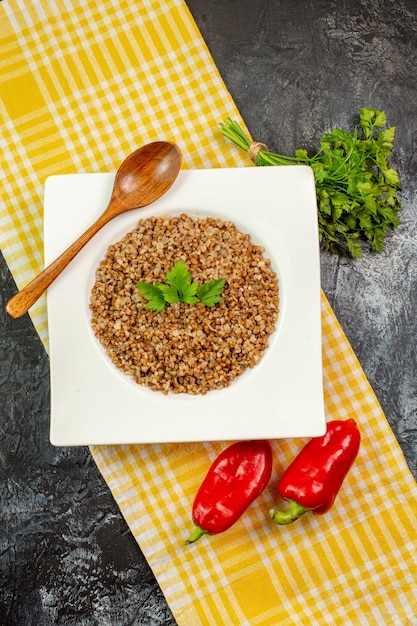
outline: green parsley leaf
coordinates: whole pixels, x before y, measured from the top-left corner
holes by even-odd
[[[193,282],[183,290],[182,297],[182,301],[189,304],[194,304],[199,301],[199,299],[197,295],[196,296],[198,289],[198,284],[197,282]]]
[[[186,287],[191,284],[191,276],[186,264],[181,258],[173,267],[171,270],[166,273],[166,280],[168,284],[175,287],[180,292]]]
[[[298,149],[300,150],[296,150],[295,154],[298,160],[299,159],[308,159],[308,154],[306,150],[304,149]]]
[[[382,171],[383,176],[385,180],[390,186],[394,186],[399,184],[399,179],[398,174],[393,168],[389,168],[387,169]]]
[[[197,294],[199,301],[206,305],[210,307],[217,303],[221,302],[223,299],[220,295],[224,287],[225,283],[225,278],[213,280],[198,287]]]
[[[143,296],[148,302],[146,308],[160,312],[164,309],[166,300],[161,290],[162,285],[157,284],[153,285],[143,282],[138,282],[137,284]]]
[[[199,300],[196,296],[198,285],[197,283],[191,283],[191,276],[186,264],[183,260],[179,260],[173,267],[171,271],[167,272],[166,279],[169,287],[165,289],[167,296],[166,298],[167,302],[184,302],[190,304],[194,304]],[[174,292],[178,296],[174,299]]]
[[[159,288],[165,300],[165,302],[170,303],[180,302],[181,300],[178,291],[174,285],[167,285],[163,284],[159,286]]]
[[[377,139],[378,143],[385,149],[390,149],[394,146],[393,145],[395,134],[395,128],[389,128],[385,130],[380,132]]]

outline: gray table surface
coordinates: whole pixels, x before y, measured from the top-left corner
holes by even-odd
[[[417,473],[417,366],[416,345],[417,323],[417,116],[417,3],[412,0],[186,0],[222,76],[254,138],[265,142],[271,150],[292,154],[295,148],[317,149],[322,133],[335,127],[351,128],[357,121],[358,107],[367,106],[386,111],[389,123],[397,128],[393,165],[398,169],[403,184],[401,226],[388,237],[383,254],[366,253],[362,260],[341,260],[324,252],[321,256],[322,286],[380,402],[415,477]],[[49,361],[28,316],[13,322],[4,312],[3,304],[16,290],[6,265],[1,258],[0,363],[0,624],[5,626],[94,625],[174,626],[175,622],[150,569],[124,521],[87,448],[54,448],[49,443]]]

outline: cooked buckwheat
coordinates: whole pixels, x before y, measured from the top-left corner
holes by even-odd
[[[138,384],[147,386],[156,391],[195,394],[204,394],[210,390],[224,388],[247,368],[252,368],[261,358],[268,345],[268,338],[275,328],[279,302],[277,277],[262,247],[253,245],[249,235],[241,233],[232,222],[213,218],[196,218],[183,214],[177,217],[165,216],[141,219],[137,227],[120,241],[109,247],[105,258],[99,266],[91,296],[92,326],[95,334],[116,366],[132,377]],[[138,281],[150,283],[165,282],[166,274],[180,258],[184,260],[191,274],[192,280],[202,283],[221,278],[226,278],[222,302],[210,307],[200,303],[193,305],[182,303],[167,304],[161,313],[146,308],[147,303],[136,285]]]

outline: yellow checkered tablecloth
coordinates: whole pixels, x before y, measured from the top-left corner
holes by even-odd
[[[417,603],[415,587],[417,568],[415,521],[417,517],[417,487],[377,401],[324,295],[322,309],[325,400],[328,419],[355,417],[362,432],[362,448],[332,510],[324,516],[307,515],[290,527],[276,527],[268,519],[268,509],[277,502],[276,487],[277,477],[301,447],[302,440],[272,441],[275,463],[270,486],[231,530],[184,547],[191,526],[190,511],[193,497],[210,463],[227,443],[91,447],[92,454],[153,571],[180,626],[307,624],[417,624]],[[177,142],[184,154],[184,168],[243,166],[241,154],[219,136],[218,123],[229,116],[242,120],[183,1],[143,0],[139,3],[78,0],[72,2],[4,0],[0,4],[0,61],[1,65],[0,108],[0,143],[3,160],[1,194],[1,249],[20,288],[42,268],[42,201],[44,179],[50,174],[114,171],[126,155],[139,145],[159,138]],[[31,311],[33,322],[47,348],[46,302],[44,297]]]

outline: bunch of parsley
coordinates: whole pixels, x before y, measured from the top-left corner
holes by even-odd
[[[151,284],[140,281],[137,284],[142,295],[147,301],[146,308],[159,312],[163,311],[166,303],[183,302],[189,304],[193,304],[200,302],[209,307],[222,301],[221,293],[226,282],[224,278],[216,279],[200,285],[196,282],[192,282],[190,273],[185,262],[181,258],[166,274],[166,284],[162,283],[157,283]]]
[[[401,188],[398,175],[389,162],[395,135],[395,127],[379,130],[386,125],[386,113],[374,109],[360,108],[360,125],[351,133],[341,129],[336,129],[322,136],[319,152],[310,158],[304,149],[296,150],[294,158],[277,154],[261,149],[256,155],[255,166],[304,164],[310,166],[314,172],[318,210],[319,236],[326,250],[341,256],[362,257],[362,242],[367,242],[371,250],[381,252],[388,229],[399,225],[398,213],[401,208],[398,192]],[[237,123],[229,118],[220,125],[221,133],[247,152],[252,143]]]

